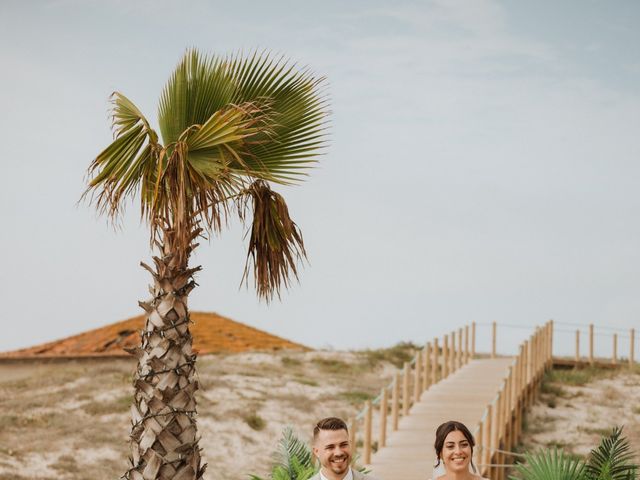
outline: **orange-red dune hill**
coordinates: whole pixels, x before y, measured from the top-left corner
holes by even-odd
[[[123,349],[139,345],[140,339],[139,331],[144,327],[144,315],[135,317],[63,339],[11,352],[0,353],[0,358],[77,357],[114,356],[129,356]],[[224,352],[239,352],[257,350],[264,351],[287,350],[310,350],[304,346],[221,316],[215,313],[191,312],[192,325],[191,330],[194,340],[194,349],[201,354]]]

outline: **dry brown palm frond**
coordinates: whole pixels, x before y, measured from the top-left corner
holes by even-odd
[[[247,259],[242,280],[243,283],[248,282],[249,273],[253,266],[254,278],[258,295],[268,302],[273,299],[275,293],[280,299],[280,290],[282,286],[288,287],[292,277],[298,279],[297,268],[297,262],[306,258],[306,253],[301,232],[297,226],[290,217],[288,209],[283,197],[271,189],[267,182],[258,179],[249,187],[239,201],[238,210],[241,218],[244,222],[250,201],[253,215]]]

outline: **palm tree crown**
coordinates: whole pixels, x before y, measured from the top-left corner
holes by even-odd
[[[220,230],[233,206],[244,221],[248,209],[253,212],[252,229],[244,279],[252,263],[259,295],[268,300],[288,282],[290,273],[297,277],[296,260],[305,255],[301,234],[289,216],[283,198],[271,190],[269,183],[292,184],[302,180],[326,144],[327,98],[323,90],[323,79],[314,77],[307,69],[300,70],[284,59],[257,52],[249,56],[206,57],[194,50],[188,50],[163,90],[159,104],[159,123],[162,140],[139,109],[123,94],[116,92],[112,95],[114,141],[98,155],[89,168],[90,182],[86,193],[90,193],[99,211],[113,218],[118,217],[127,198],[139,194],[142,217],[150,223],[152,240],[162,228],[175,232],[175,254],[185,262],[195,229]]]

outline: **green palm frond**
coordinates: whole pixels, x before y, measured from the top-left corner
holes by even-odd
[[[322,93],[323,78],[315,78],[309,70],[297,70],[283,58],[275,58],[268,54],[259,54],[255,52],[251,57],[243,58],[236,56],[230,60],[230,72],[237,86],[234,96],[234,102],[238,103],[268,99],[270,103],[270,113],[273,123],[273,133],[270,137],[264,132],[256,136],[255,142],[250,145],[250,164],[259,177],[283,183],[295,182],[314,161],[326,143],[326,121],[328,102],[328,97]]]
[[[163,141],[167,145],[178,141],[181,135],[193,125],[202,125],[217,112],[232,104],[235,86],[226,69],[224,60],[218,57],[208,57],[201,55],[197,50],[193,49],[186,52],[168,81],[161,95],[158,114]]]
[[[242,281],[248,281],[249,272],[253,270],[257,292],[260,297],[270,302],[275,292],[279,297],[281,285],[289,286],[291,276],[297,279],[297,262],[307,257],[300,231],[289,215],[288,208],[282,196],[272,190],[267,183],[259,180],[251,185],[239,202],[240,217],[244,220],[249,204],[253,215],[246,266]]]
[[[283,183],[293,182],[304,174],[303,170],[310,167],[318,153],[326,144],[327,97],[320,92],[324,80],[316,78],[308,71],[298,71],[283,58],[275,60],[267,53],[225,58],[201,56],[196,50],[190,50],[185,55],[163,91],[159,111],[160,127],[165,145],[177,142],[191,129],[201,127],[200,137],[204,137],[212,117],[222,111],[237,107],[236,113],[243,111],[248,114],[240,119],[252,128],[245,129],[238,135],[230,135],[234,142],[215,143],[207,147],[200,141],[191,140],[188,157],[193,153],[200,159],[209,157],[215,162],[226,153],[231,153],[231,161],[225,166],[234,172],[260,179]]]
[[[638,471],[638,466],[634,462],[634,455],[626,438],[622,436],[622,427],[615,427],[609,435],[602,438],[598,447],[593,449],[590,454],[586,468],[587,478],[590,480],[624,480],[635,479]]]
[[[313,476],[316,472],[316,469],[311,465],[306,465],[295,456],[290,457],[290,468],[286,468],[282,466],[275,466],[271,475],[271,480],[307,480]]]
[[[317,467],[313,464],[313,458],[311,450],[306,444],[297,437],[291,427],[287,426],[283,431],[276,451],[273,456],[274,462],[272,469],[269,475],[269,480],[307,480],[313,476],[317,471]],[[250,480],[266,480],[256,475],[249,475]]]
[[[533,454],[525,454],[525,463],[515,465],[517,476],[510,476],[510,480],[585,480],[585,466],[583,462],[569,457],[557,449],[542,451]]]
[[[89,167],[89,185],[83,197],[90,195],[100,213],[105,213],[115,219],[122,210],[126,200],[137,195],[140,199],[142,217],[150,223],[152,240],[160,228],[174,232],[175,248],[184,260],[196,230],[219,230],[228,217],[229,206],[247,196],[252,201],[254,213],[248,260],[243,279],[247,277],[249,263],[253,263],[259,297],[268,299],[289,283],[289,274],[297,278],[296,261],[305,256],[301,233],[289,217],[286,205],[281,196],[271,191],[266,182],[289,183],[299,181],[326,145],[327,98],[323,91],[323,80],[283,59],[256,52],[246,57],[238,55],[228,57],[204,56],[194,49],[186,52],[162,91],[158,112],[162,141],[133,102],[117,91],[112,97],[114,140],[96,158]]]
[[[284,468],[289,472],[293,473],[295,469],[294,464],[296,460],[301,466],[313,468],[313,456],[311,450],[307,444],[298,438],[291,427],[287,425],[284,429],[274,456],[275,465]]]
[[[119,92],[114,92],[111,97],[113,126],[115,137],[114,141],[101,152],[90,165],[88,173],[91,178],[89,185],[83,196],[97,192],[96,205],[99,212],[108,214],[112,218],[116,218],[122,207],[123,200],[134,193],[144,176],[144,172],[155,168],[159,153],[158,137],[155,131],[151,129],[148,122],[136,106],[127,98]]]

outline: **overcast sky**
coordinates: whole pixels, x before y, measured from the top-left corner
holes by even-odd
[[[390,345],[401,340],[423,341],[469,322],[498,322],[524,327],[501,330],[505,336],[524,337],[527,328],[551,318],[564,323],[589,323],[618,328],[640,327],[640,28],[640,3],[633,1],[498,2],[487,0],[449,1],[278,1],[264,2],[74,1],[3,1],[0,5],[0,137],[2,164],[0,199],[2,263],[0,282],[3,327],[0,350],[13,349],[59,338],[139,314],[136,300],[147,298],[148,274],[137,265],[150,257],[147,226],[140,225],[136,204],[129,209],[121,231],[115,232],[85,204],[77,205],[90,161],[109,143],[108,96],[116,89],[132,99],[155,124],[158,94],[186,48],[194,46],[205,52],[219,54],[263,48],[282,54],[328,78],[332,108],[330,148],[304,185],[278,190],[287,197],[292,215],[303,231],[310,261],[296,286],[270,306],[258,303],[252,290],[238,289],[246,253],[242,225],[235,224],[221,236],[203,244],[192,261],[205,267],[190,298],[192,309],[212,311],[314,347],[355,348]]]

